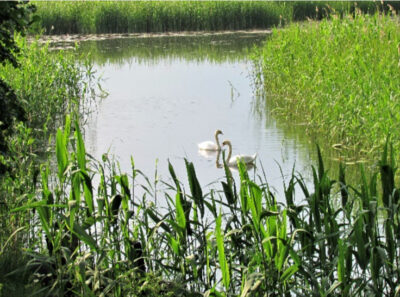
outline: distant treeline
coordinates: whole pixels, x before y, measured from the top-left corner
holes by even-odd
[[[396,9],[400,9],[400,2],[359,2],[328,2],[324,1],[312,2],[301,1],[297,2],[241,1],[135,1],[131,2],[117,1],[92,2],[88,1],[60,1],[44,2],[33,2],[37,7],[37,14],[41,19],[33,27],[32,33],[57,34],[121,33],[148,32],[192,31],[207,30],[212,31],[221,30],[260,29],[283,25],[293,20],[320,19],[334,12],[341,14],[346,13],[351,13],[359,9],[364,12],[372,13],[379,9],[389,9],[388,4]]]

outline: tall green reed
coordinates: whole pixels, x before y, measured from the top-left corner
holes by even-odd
[[[7,140],[10,150],[7,155],[2,155],[0,161],[11,170],[0,177],[0,223],[2,227],[0,235],[2,261],[8,259],[20,259],[8,265],[12,267],[15,263],[25,263],[26,258],[20,255],[22,246],[28,240],[28,245],[43,244],[36,242],[36,236],[29,236],[33,231],[28,227],[33,217],[31,213],[26,216],[10,213],[11,209],[31,203],[37,192],[42,179],[50,179],[49,174],[41,173],[42,162],[47,159],[48,147],[53,141],[50,137],[55,130],[57,125],[63,124],[64,120],[62,114],[69,112],[84,113],[84,102],[94,94],[93,82],[95,81],[93,72],[89,61],[82,59],[79,65],[73,54],[61,52],[55,54],[50,52],[47,46],[41,46],[36,42],[28,43],[25,39],[15,36],[22,52],[18,55],[18,62],[21,68],[15,69],[7,64],[0,66],[0,74],[6,82],[16,90],[17,99],[25,111],[26,117],[26,122],[15,122],[13,132]],[[51,205],[56,196],[43,187],[43,199]],[[53,213],[47,208],[41,208],[42,217],[52,217]],[[26,289],[22,286],[16,285],[22,292]],[[3,292],[9,292],[9,286],[5,286]],[[27,279],[21,278],[24,283]]]
[[[265,89],[270,108],[276,115],[293,119],[300,124],[305,124],[308,132],[318,137],[318,134],[328,135],[331,144],[342,144],[342,154],[346,157],[346,146],[349,153],[355,152],[371,156],[384,144],[386,135],[397,128],[397,103],[398,89],[394,82],[398,76],[398,52],[397,47],[399,39],[397,18],[389,14],[378,13],[373,15],[347,15],[341,18],[333,14],[330,19],[306,24],[293,24],[283,30],[275,31],[262,50],[254,55],[255,64],[260,61],[258,57],[262,56],[258,76],[261,88]],[[395,136],[392,140],[396,150],[400,144]]]
[[[398,210],[399,202],[395,176],[394,154],[388,141],[379,164],[380,172],[371,175],[370,180],[362,173],[359,185],[348,185],[343,167],[338,180],[331,179],[324,165],[319,148],[317,152],[318,165],[312,167],[312,182],[311,187],[300,174],[293,174],[285,188],[286,204],[279,203],[266,181],[258,185],[251,179],[244,164],[238,164],[239,175],[238,190],[228,167],[225,167],[226,180],[221,182],[222,190],[206,192],[202,188],[192,163],[185,160],[189,189],[187,193],[170,163],[169,168],[172,183],[162,182],[165,187],[160,193],[167,203],[165,208],[157,208],[154,202],[155,193],[151,181],[146,177],[139,197],[134,197],[134,185],[142,174],[133,164],[130,176],[120,172],[118,165],[106,156],[99,162],[90,159],[86,152],[78,122],[67,116],[65,128],[57,130],[56,145],[57,169],[45,163],[41,167],[41,190],[23,206],[13,209],[13,213],[28,214],[34,227],[27,236],[29,264],[8,273],[8,278],[21,271],[29,275],[28,286],[39,294],[72,294],[86,296],[94,296],[111,294],[116,296],[137,295],[150,291],[156,294],[173,291],[188,296],[201,293],[220,296],[263,296],[266,292],[273,296],[307,295],[318,296],[344,295],[349,296],[393,296],[398,289],[398,259],[400,250]],[[381,191],[378,186],[378,174],[381,178]],[[296,190],[300,190],[303,200],[299,199]],[[152,283],[147,277],[152,275],[156,275]]]
[[[33,29],[37,32],[43,29],[45,34],[131,33],[138,32],[154,32],[193,31],[204,30],[208,31],[269,28],[286,24],[292,21],[311,19],[321,19],[329,16],[332,10],[339,14],[353,13],[357,10],[370,13],[383,9],[387,9],[389,3],[394,9],[399,9],[398,3],[393,1],[386,2],[383,6],[379,3],[365,2],[358,3],[354,2],[318,1],[308,2],[301,1],[275,2],[241,1],[147,1],[125,2],[112,1],[98,2],[45,2],[39,1],[34,3],[37,7],[37,14],[41,20]]]
[[[269,2],[242,2],[232,1],[228,2],[212,1],[171,1],[167,2],[159,1],[115,2],[106,2],[78,3],[34,2],[38,9],[37,14],[42,19],[37,25],[37,32],[43,27],[45,34],[88,33],[117,33],[150,32],[191,31],[205,30],[209,31],[266,28],[283,23],[288,14],[287,6]]]

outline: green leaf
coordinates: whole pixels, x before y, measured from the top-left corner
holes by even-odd
[[[68,159],[66,143],[65,142],[63,133],[61,129],[57,129],[56,140],[56,152],[58,167],[58,173],[59,179],[62,183],[63,179],[63,175],[67,167]]]
[[[173,236],[168,233],[166,233],[166,235],[168,239],[169,244],[175,254],[179,257],[181,256],[180,253],[179,245],[179,241],[174,238]]]
[[[82,135],[80,131],[79,125],[77,121],[75,121],[75,135],[77,151],[77,157],[78,165],[81,171],[85,173],[86,173],[86,154],[85,147]]]
[[[216,220],[216,227],[215,231],[218,254],[219,262],[222,274],[224,286],[225,286],[226,290],[228,290],[230,285],[230,277],[229,266],[226,260],[225,254],[224,243],[224,237],[221,229],[221,225],[222,217],[220,213]]]
[[[178,192],[176,195],[176,217],[178,225],[182,230],[185,230],[186,228],[186,219],[184,210],[182,205],[181,196]]]
[[[89,176],[86,172],[82,171],[80,171],[80,174],[82,178],[83,182],[84,196],[86,204],[89,210],[89,214],[92,215],[93,215],[94,210],[93,191],[92,182]]]
[[[334,290],[341,285],[341,282],[337,281],[335,281],[331,286],[324,294],[324,296],[329,296],[329,294],[333,293]]]
[[[191,191],[192,197],[199,209],[200,209],[201,217],[204,217],[204,211],[203,196],[201,187],[196,175],[193,163],[189,162],[185,159],[185,162],[188,176],[189,184]]]
[[[112,198],[111,205],[111,213],[109,214],[112,218],[111,219],[114,223],[117,218],[120,206],[121,206],[122,198],[122,196],[118,194]]]
[[[296,265],[292,265],[283,272],[280,278],[281,283],[282,282],[285,282],[293,275],[298,271],[298,266]]]
[[[92,250],[97,251],[98,249],[96,241],[90,236],[86,233],[84,229],[75,221],[73,225],[73,227],[70,225],[69,220],[66,219],[65,221],[70,231],[75,234],[78,238],[88,245]]]
[[[338,257],[337,270],[338,280],[339,282],[343,282],[345,278],[345,262],[346,246],[343,240],[339,239],[338,246]]]

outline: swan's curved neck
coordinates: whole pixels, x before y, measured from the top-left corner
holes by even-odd
[[[218,152],[216,160],[216,167],[218,168],[222,168],[223,167],[220,163],[220,158],[221,152]]]
[[[215,136],[216,146],[217,144],[218,150],[221,150],[221,148],[218,137],[219,134],[216,133]]]
[[[228,146],[228,155],[226,161],[227,162],[229,162],[231,158],[232,152],[232,148],[231,143],[228,142],[227,144]]]

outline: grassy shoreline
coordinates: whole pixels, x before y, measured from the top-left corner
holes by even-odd
[[[392,139],[396,149],[400,148],[400,138],[393,132],[399,130],[400,116],[400,108],[398,104],[400,89],[395,82],[400,79],[398,46],[400,41],[398,18],[376,14],[372,16],[359,15],[342,19],[337,18],[304,24],[293,24],[284,29],[275,31],[261,50],[254,55],[255,64],[260,62],[258,69],[259,87],[265,91],[268,105],[276,115],[306,124],[311,133],[325,135],[330,145],[339,144],[343,148],[347,147],[351,150],[363,151],[370,155],[385,142],[387,135],[392,134]]]
[[[25,113],[25,122],[14,122],[12,134],[7,137],[9,152],[0,155],[0,162],[9,170],[0,176],[0,267],[0,296],[25,296],[29,292],[24,288],[23,283],[28,281],[27,275],[16,274],[5,279],[6,274],[10,272],[19,265],[27,265],[21,257],[22,251],[30,248],[25,241],[27,234],[31,232],[29,224],[31,219],[31,215],[17,215],[10,211],[16,207],[22,207],[33,197],[38,197],[42,190],[38,183],[40,175],[40,165],[52,154],[51,149],[53,136],[58,126],[64,125],[64,114],[69,113],[75,113],[78,118],[82,110],[82,102],[92,99],[94,78],[89,61],[85,63],[77,62],[75,54],[62,52],[54,53],[50,52],[48,45],[41,45],[36,42],[28,42],[25,38],[17,37],[17,43],[21,50],[17,58],[20,67],[15,68],[9,63],[0,66],[0,75],[15,91],[17,100]]]
[[[285,18],[289,10],[284,6],[269,2],[252,2],[184,1],[150,1],[120,2],[106,1],[104,2],[81,2],[75,3],[61,2],[34,2],[38,9],[37,14],[42,18],[38,29],[43,28],[45,34],[108,33],[168,32],[179,31],[208,31],[264,28],[279,24],[282,20],[281,16]]]
[[[353,13],[357,8],[366,13],[373,13],[378,10],[387,8],[387,3],[398,9],[400,6],[399,2],[389,1],[384,4],[372,2],[334,2],[316,1],[312,2],[300,1],[277,2],[263,1],[135,1],[131,2],[119,1],[86,2],[82,1],[60,2],[54,1],[50,2],[32,1],[38,8],[36,13],[42,20],[35,24],[32,31],[38,33],[44,30],[44,34],[85,34],[118,33],[163,32],[236,30],[251,29],[263,29],[285,25],[293,21],[312,19],[322,19],[334,11],[340,14]]]
[[[18,261],[10,261],[14,270],[0,274],[0,287],[7,293],[19,284],[21,290],[32,292],[40,296],[150,296],[252,296],[302,294],[315,293],[311,296],[394,296],[398,289],[400,246],[398,211],[400,207],[400,190],[394,179],[396,168],[393,149],[385,147],[378,167],[368,180],[362,167],[359,184],[349,185],[343,166],[338,179],[329,176],[318,150],[318,164],[313,167],[313,185],[308,187],[300,174],[293,174],[284,188],[285,204],[280,203],[261,176],[258,182],[250,178],[243,164],[239,164],[240,180],[236,185],[227,166],[225,179],[218,188],[206,192],[197,178],[193,164],[186,160],[187,177],[177,176],[171,163],[169,169],[172,180],[168,182],[147,179],[143,185],[137,184],[137,179],[143,175],[135,166],[132,159],[132,173],[121,172],[116,164],[105,156],[102,161],[94,161],[87,155],[78,123],[67,116],[65,129],[58,129],[56,137],[56,167],[44,162],[40,168],[40,193],[30,196],[25,203],[10,210],[10,215],[30,218],[22,227],[30,231],[25,233],[20,229],[8,238],[23,237],[22,250],[8,250],[11,241],[3,242],[0,252],[0,263],[7,263],[6,255],[17,255]],[[153,199],[157,188],[159,200],[161,183],[166,187],[162,192],[168,206],[165,210],[158,208]],[[147,189],[141,197],[134,195],[137,186]],[[181,178],[189,179],[189,189],[183,189]],[[14,280],[15,274],[23,274],[25,279]],[[297,191],[305,198],[297,202]],[[100,181],[98,185],[91,184],[94,178]]]

